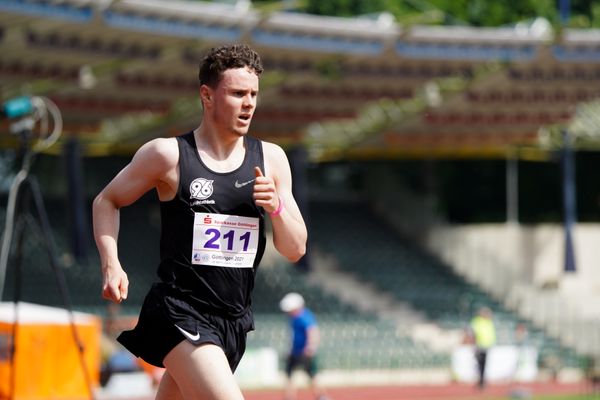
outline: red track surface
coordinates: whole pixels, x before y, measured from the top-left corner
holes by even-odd
[[[511,398],[511,394],[518,390],[524,391],[532,396],[570,394],[587,394],[588,388],[582,383],[570,384],[546,383],[541,383],[510,385],[490,385],[482,391],[471,385],[462,384],[419,386],[392,386],[332,388],[327,390],[332,400],[462,400]],[[245,390],[244,394],[246,400],[283,400],[283,392],[279,390]],[[311,392],[307,389],[299,390],[298,400],[312,400]]]

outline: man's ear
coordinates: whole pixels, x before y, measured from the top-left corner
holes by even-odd
[[[201,85],[200,88],[200,96],[203,103],[207,103],[211,102],[212,96],[212,92],[211,88],[206,85]]]

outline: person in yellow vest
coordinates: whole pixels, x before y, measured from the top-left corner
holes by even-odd
[[[471,322],[471,328],[475,344],[475,357],[477,362],[479,377],[478,386],[483,389],[485,385],[485,372],[488,352],[491,347],[495,345],[496,341],[496,332],[494,323],[492,317],[492,313],[490,309],[486,307],[481,307],[476,317],[475,315]]]

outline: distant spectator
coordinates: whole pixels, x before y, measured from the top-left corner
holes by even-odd
[[[526,324],[520,323],[515,327],[514,338],[514,343],[517,348],[517,361],[515,371],[515,380],[518,373],[519,369],[525,360],[525,356],[526,348],[529,344],[529,333]]]
[[[280,302],[280,309],[290,317],[290,324],[292,332],[291,348],[286,363],[286,370],[287,380],[285,392],[285,400],[296,400],[296,389],[293,382],[292,375],[293,371],[298,368],[302,368],[308,375],[310,379],[311,387],[315,399],[320,400],[327,400],[324,390],[319,386],[316,377],[317,372],[316,355],[320,340],[320,334],[316,319],[311,311],[305,307],[305,302],[303,297],[297,293],[288,293]]]
[[[528,388],[518,386],[519,376],[521,370],[526,363],[526,355],[528,343],[528,337],[529,335],[527,327],[525,323],[518,323],[515,328],[513,341],[517,352],[517,357],[512,377],[512,382],[514,385],[510,392],[511,398],[518,399],[527,399],[532,398],[532,394]]]
[[[481,307],[477,316],[474,317],[471,322],[471,328],[475,343],[475,357],[477,362],[479,378],[477,383],[482,390],[485,385],[485,373],[488,353],[490,348],[496,344],[496,332],[494,323],[492,317],[492,313],[490,309],[486,307]]]

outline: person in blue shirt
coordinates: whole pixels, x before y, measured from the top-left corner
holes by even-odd
[[[308,375],[310,379],[311,389],[316,400],[329,400],[323,389],[318,383],[317,372],[316,355],[320,340],[320,334],[316,319],[314,315],[305,305],[304,299],[300,294],[291,292],[284,296],[280,302],[280,309],[289,316],[292,333],[291,348],[287,358],[285,372],[287,376],[287,380],[285,392],[285,400],[296,400],[296,389],[292,377],[293,371],[297,369],[303,369]]]

